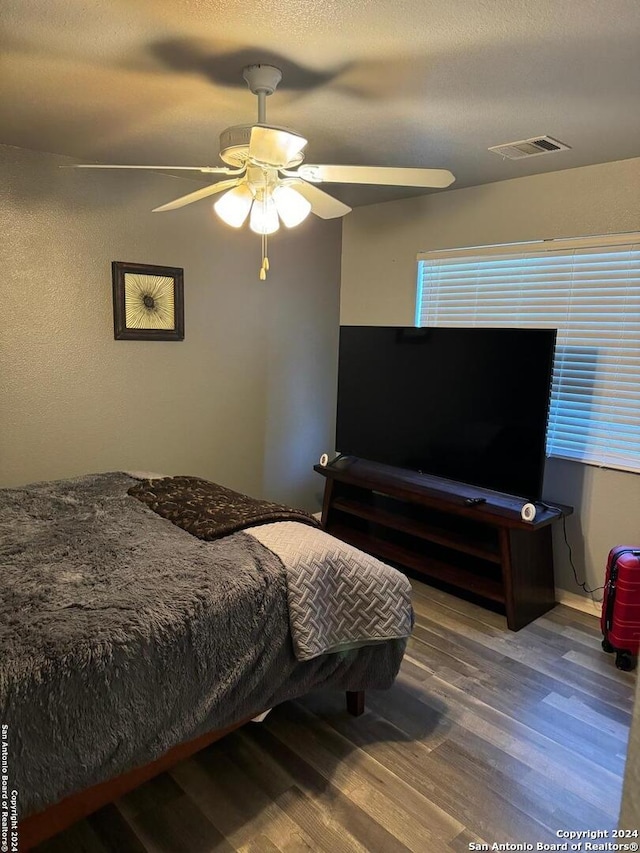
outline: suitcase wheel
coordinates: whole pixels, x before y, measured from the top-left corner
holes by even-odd
[[[635,667],[635,661],[630,653],[626,652],[617,652],[616,655],[615,664],[618,669],[625,671],[632,671]]]
[[[601,643],[603,651],[607,653],[612,653],[614,650],[614,648],[606,638],[604,638]]]

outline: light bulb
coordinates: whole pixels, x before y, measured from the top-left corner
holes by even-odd
[[[253,195],[247,184],[240,184],[223,194],[222,196],[213,206],[216,213],[224,222],[232,227],[237,228],[241,227],[245,221],[249,213],[253,199]]]
[[[264,199],[256,199],[251,209],[250,224],[250,228],[255,232],[263,235],[273,233],[279,229],[278,213],[272,195],[267,195]]]
[[[284,223],[289,229],[298,225],[307,217],[311,210],[311,206],[310,202],[294,189],[286,185],[277,186],[273,193],[273,198],[276,206],[277,212]]]

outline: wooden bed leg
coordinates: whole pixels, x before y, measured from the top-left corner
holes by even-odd
[[[365,709],[365,691],[346,691],[347,710],[350,715],[359,716],[363,714]]]

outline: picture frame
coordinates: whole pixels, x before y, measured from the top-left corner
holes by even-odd
[[[114,339],[122,340],[180,341],[184,339],[184,306],[183,269],[165,266],[112,261],[112,274],[114,323]]]

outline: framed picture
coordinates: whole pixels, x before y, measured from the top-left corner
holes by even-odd
[[[149,340],[178,341],[184,338],[183,268],[179,268],[113,261],[112,266],[114,321],[114,337],[118,340]]]

